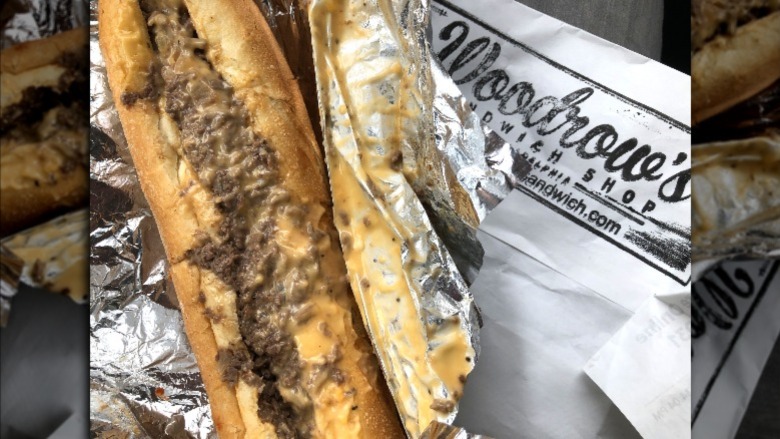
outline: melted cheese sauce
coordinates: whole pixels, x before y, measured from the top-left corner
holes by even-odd
[[[75,161],[81,164],[86,153],[87,139],[86,127],[76,130],[64,130],[58,127],[56,120],[58,111],[73,111],[60,106],[47,112],[42,121],[35,126],[35,134],[40,141],[28,143],[18,143],[4,138],[0,143],[0,165],[2,169],[0,176],[0,189],[15,189],[20,190],[27,189],[33,186],[42,186],[56,184],[67,163]]]
[[[23,91],[29,87],[49,87],[56,88],[60,80],[60,76],[66,72],[66,68],[55,64],[51,64],[33,69],[17,74],[6,72],[0,73],[0,87],[2,87],[2,93],[0,93],[0,107],[6,107],[22,101]]]
[[[80,210],[8,237],[2,243],[26,263],[21,277],[26,283],[70,296],[73,300],[80,303],[86,300],[88,289],[88,255],[85,243],[87,239],[88,221],[87,210]],[[33,270],[39,270],[43,277],[38,282]],[[34,268],[37,263],[39,268]]]
[[[420,283],[430,269],[441,269],[430,259],[437,250],[437,242],[422,206],[406,179],[415,177],[418,168],[415,160],[403,160],[403,170],[396,165],[398,155],[412,150],[422,131],[415,121],[422,118],[418,94],[413,86],[417,72],[405,41],[391,34],[400,27],[393,21],[398,4],[385,0],[370,4],[360,1],[323,0],[314,2],[310,14],[326,147],[336,218],[351,284],[365,321],[374,341],[405,428],[412,437],[418,437],[433,420],[448,420],[463,389],[465,378],[473,367],[474,350],[456,317],[429,325],[424,323],[438,318],[420,313],[424,285]],[[378,49],[394,39],[397,47]]]

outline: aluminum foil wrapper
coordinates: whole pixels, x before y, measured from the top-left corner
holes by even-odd
[[[85,244],[87,240],[87,208],[67,214],[2,239],[2,246],[22,260],[24,265],[19,280],[25,284],[68,296],[77,303],[85,303],[87,296],[87,248]]]
[[[216,434],[198,368],[186,338],[175,294],[167,272],[168,266],[155,224],[139,186],[110,92],[97,36],[97,0],[90,0],[90,50],[91,68],[90,139],[91,210],[90,215],[90,363],[91,435],[99,438],[132,437],[213,438]],[[428,209],[434,225],[454,224],[469,235],[459,242],[437,229],[446,242],[458,242],[450,251],[465,279],[473,279],[480,268],[482,251],[475,234],[478,223],[531,168],[497,136],[483,126],[446,73],[431,59],[434,123],[434,142],[430,144],[447,160],[449,178],[438,181],[446,184],[419,195],[426,207],[436,205],[437,200],[451,200],[453,192],[470,200],[469,214],[464,216],[455,209],[444,209],[446,216]],[[302,88],[313,121],[318,120],[316,93],[307,92],[315,87],[307,18],[298,0],[256,0],[268,19]],[[476,436],[447,436],[451,430],[444,429],[429,437],[480,437]],[[427,4],[421,4],[415,12],[427,17]]]
[[[694,197],[693,203],[694,245],[693,260],[720,259],[737,256],[760,257],[776,255],[780,247],[780,140],[780,131],[774,135],[754,138],[749,141],[728,141],[696,146],[693,150],[692,161]]]
[[[777,189],[780,185],[780,80],[766,90],[738,105],[694,127],[692,152],[693,216],[693,259],[695,264],[709,266],[720,260],[736,257],[760,258],[780,256],[780,193]]]
[[[381,227],[403,242],[400,259],[416,310],[427,325],[428,353],[433,358],[449,322],[458,322],[460,333],[467,334],[476,359],[479,351],[479,313],[465,281],[476,277],[484,254],[475,232],[481,220],[531,168],[498,137],[485,131],[459,91],[431,55],[427,35],[429,6],[426,0],[396,0],[375,2],[315,0],[311,7],[315,62],[327,161],[337,212],[344,210],[349,216],[370,212],[379,212]],[[408,433],[415,438],[426,426],[417,424],[429,415],[420,409],[427,397],[413,384],[416,376],[428,377],[425,367],[405,360],[399,352],[410,342],[396,338],[398,311],[370,298],[377,292],[352,282],[356,296],[366,304],[363,311],[381,365]],[[375,257],[366,276],[381,278],[394,271],[385,259]],[[452,400],[450,387],[427,384],[435,401]],[[382,253],[371,244],[376,238],[369,231],[358,250],[365,255]],[[440,411],[434,419],[449,424],[454,420],[458,408],[454,405]],[[342,237],[357,236],[362,230],[351,224],[343,224]],[[354,253],[345,252],[350,270]]]
[[[2,38],[0,42],[0,48],[3,49],[22,42],[44,38],[66,30],[86,25],[87,21],[87,9],[85,0],[5,0],[0,11],[0,26],[2,26]]]

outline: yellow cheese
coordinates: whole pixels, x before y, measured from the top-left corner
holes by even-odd
[[[403,154],[414,154],[414,148],[427,133],[421,95],[415,88],[420,71],[407,41],[394,33],[400,28],[395,14],[401,2],[384,0],[374,3],[352,0],[320,0],[313,3],[310,14],[324,135],[336,219],[351,285],[387,376],[389,385],[405,427],[411,437],[418,437],[431,422],[451,420],[456,403],[462,394],[465,378],[473,367],[474,350],[458,316],[454,315],[427,325],[429,318],[421,301],[432,296],[431,291],[423,291],[423,278],[440,274],[441,267],[434,261],[444,251],[407,179],[414,178],[418,170],[415,159],[399,161]]]

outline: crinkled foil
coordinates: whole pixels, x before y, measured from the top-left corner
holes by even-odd
[[[780,187],[780,80],[776,82],[764,91],[694,127],[692,151],[692,182],[693,256],[694,264],[709,266],[722,259],[738,257],[759,258],[780,256],[780,191],[776,190]]]
[[[139,186],[107,82],[104,63],[97,41],[97,0],[90,0],[90,51],[91,67],[90,140],[91,209],[90,214],[90,319],[91,435],[98,438],[168,437],[173,438],[215,438],[216,434],[198,368],[186,338],[175,294],[167,272],[168,267],[155,224]],[[438,218],[439,213],[428,211],[436,224],[465,224],[468,237],[449,249],[466,279],[473,279],[481,264],[481,250],[475,237],[476,225],[508,193],[513,181],[521,179],[529,168],[499,137],[480,124],[478,116],[470,109],[455,85],[436,63],[432,61],[431,70],[434,90],[435,146],[447,160],[455,179],[446,180],[446,185],[459,185],[458,194],[467,193],[473,213],[466,218]],[[257,0],[280,41],[296,41],[308,45],[308,25],[298,0]],[[309,55],[296,49],[295,44],[282,44],[293,71],[297,76],[316,126],[316,96],[306,91],[315,87]],[[473,435],[459,436],[445,428],[436,431],[430,438],[479,438]],[[439,193],[454,193],[443,186]],[[428,13],[425,5],[418,13]]]
[[[155,224],[139,186],[108,86],[104,64],[97,40],[97,1],[90,2],[90,67],[91,71],[90,132],[90,386],[91,435],[98,438],[216,438],[207,398],[196,362],[186,339],[181,315],[167,272],[167,262]]]
[[[775,256],[780,248],[780,169],[780,130],[744,141],[729,141],[695,145],[692,149],[692,181],[694,194],[692,214],[693,226],[693,261],[716,260],[737,256],[760,257]]]
[[[448,321],[458,322],[460,332],[469,336],[469,349],[479,352],[479,313],[464,279],[475,279],[481,265],[483,252],[475,233],[480,221],[508,192],[516,171],[518,180],[531,169],[522,159],[514,165],[507,162],[516,157],[502,140],[487,135],[454,84],[432,58],[426,34],[429,10],[426,0],[390,0],[375,2],[315,0],[311,9],[314,34],[314,54],[327,161],[333,189],[338,198],[336,209],[349,209],[351,205],[368,212],[378,212],[382,229],[390,230],[404,242],[400,258],[417,313],[427,322],[428,351],[434,356]],[[372,313],[367,328],[379,352],[379,358],[408,434],[417,436],[425,426],[418,426],[418,406],[423,403],[412,380],[427,374],[423,367],[407,365],[400,351],[407,341],[397,338],[390,309],[375,310],[369,297],[375,291],[352,284],[357,296],[366,302],[363,312]],[[435,400],[449,400],[448,390],[432,383],[428,391]],[[438,413],[438,421],[451,424],[458,410],[454,405]],[[377,275],[393,272],[380,257],[371,267]],[[357,230],[351,225],[344,225],[340,233],[348,238]],[[369,254],[374,251],[367,237],[359,250]],[[490,165],[507,165],[508,176]]]
[[[457,86],[435,57],[431,55],[431,82],[434,89],[433,110],[436,149],[447,160],[448,172],[456,176],[456,181],[446,179],[441,182],[444,186],[434,186],[440,194],[467,194],[469,198],[468,209],[476,218],[469,215],[459,215],[455,209],[426,209],[435,227],[451,254],[461,273],[470,285],[475,279],[481,267],[484,251],[476,236],[477,226],[509,193],[531,170],[530,164],[502,138],[486,125],[482,124],[479,117],[471,108]],[[417,191],[427,207],[433,204],[427,198],[427,194]],[[439,198],[447,199],[446,195]]]

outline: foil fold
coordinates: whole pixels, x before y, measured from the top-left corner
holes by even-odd
[[[769,131],[762,136],[743,140],[726,141],[695,145],[692,149],[692,182],[694,194],[692,205],[693,243],[693,262],[708,261],[708,266],[712,261],[735,257],[765,258],[780,255],[780,193],[777,188],[780,181],[780,131]]]

